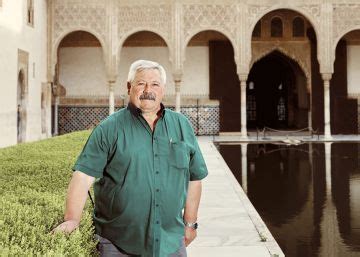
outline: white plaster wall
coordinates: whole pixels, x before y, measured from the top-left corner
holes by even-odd
[[[108,96],[108,91],[105,66],[103,58],[102,48],[98,47],[66,47],[59,50],[59,81],[66,89],[66,96]],[[132,62],[139,59],[148,59],[158,62],[163,65],[167,73],[167,77],[166,94],[175,94],[174,82],[172,75],[172,66],[169,60],[168,47],[124,47],[121,51],[119,69],[119,75],[114,89],[117,96],[122,95],[127,96],[126,83],[129,68]],[[184,72],[181,93],[184,95],[196,94],[197,95],[209,95],[209,58],[208,47],[203,46],[201,47],[187,47],[187,57],[184,66]]]
[[[17,80],[18,76],[17,72],[18,52],[18,48],[29,53],[29,70],[27,122],[26,141],[38,140],[42,137],[41,132],[41,83],[46,82],[47,26],[47,0],[35,0],[34,3],[34,21],[35,27],[28,26],[26,21],[27,1],[2,1],[2,6],[0,9],[0,95],[0,147],[12,145],[17,143],[17,113],[16,109],[17,99]],[[33,76],[33,63],[35,63],[35,76]]]
[[[108,95],[108,90],[105,67],[102,49],[101,47],[68,47],[64,48],[61,48],[59,52],[59,78],[60,84],[66,88],[66,95],[71,96],[87,96],[91,95],[106,96]]]
[[[184,65],[184,76],[182,86],[182,94],[192,94],[209,96],[209,87],[210,83],[209,78],[209,48],[206,46],[196,46],[192,47],[186,47],[186,59]]]
[[[158,62],[163,65],[167,73],[166,95],[171,95],[175,94],[175,88],[172,73],[172,66],[169,60],[169,52],[167,47],[124,47],[121,51],[118,81],[116,87],[116,91],[126,95],[126,81],[129,68],[132,62],[139,59],[146,59]],[[209,58],[208,47],[204,46],[200,47],[187,47],[186,52],[186,60],[184,64],[184,72],[181,87],[181,94],[184,95],[196,94],[207,95],[209,94]]]
[[[358,45],[349,45],[347,48],[347,76],[348,94],[351,95],[360,95],[360,60],[360,46]]]

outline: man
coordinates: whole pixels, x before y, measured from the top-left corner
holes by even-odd
[[[70,232],[78,227],[88,191],[95,179],[100,178],[94,183],[95,205],[93,217],[101,256],[149,256],[153,257],[186,256],[186,248],[196,237],[197,215],[201,192],[201,179],[207,176],[207,169],[196,139],[190,124],[183,115],[164,108],[161,102],[165,93],[166,74],[164,68],[156,62],[138,60],[131,65],[127,84],[130,101],[127,107],[111,115],[97,126],[93,131],[73,168],[74,172],[68,190],[64,222],[54,230]]]

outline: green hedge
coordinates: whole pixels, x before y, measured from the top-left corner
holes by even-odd
[[[32,143],[21,144],[11,147],[0,149],[0,256],[96,256],[95,242],[93,238],[93,228],[91,221],[92,205],[87,201],[80,228],[69,235],[57,233],[51,236],[50,231],[63,220],[66,191],[72,173],[71,168],[89,135],[89,131],[83,131]]]

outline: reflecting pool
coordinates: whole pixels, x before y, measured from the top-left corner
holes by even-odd
[[[324,256],[328,257],[335,256],[360,256],[360,143],[330,143],[316,144],[312,143],[293,146],[279,144],[219,144],[218,148],[223,157],[278,243],[286,256]]]

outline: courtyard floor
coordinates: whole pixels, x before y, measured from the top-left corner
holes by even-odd
[[[199,137],[199,144],[205,159],[209,172],[208,177],[203,180],[203,190],[199,213],[199,223],[198,236],[194,242],[188,247],[188,253],[189,257],[231,257],[240,256],[253,257],[276,256],[284,256],[282,251],[262,220],[228,167],[213,143],[213,137]]]

